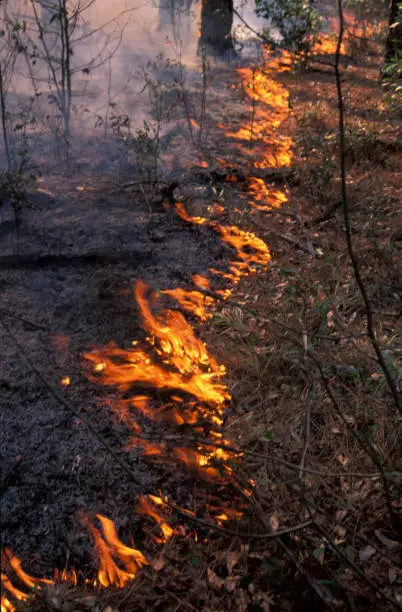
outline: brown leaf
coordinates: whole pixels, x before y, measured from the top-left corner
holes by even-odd
[[[377,552],[375,548],[369,545],[366,546],[359,551],[359,555],[360,561],[364,562],[367,561]]]
[[[229,576],[230,574],[231,576],[233,568],[235,567],[239,560],[241,556],[241,553],[237,551],[231,551],[226,553],[226,564]]]
[[[279,526],[279,516],[277,512],[275,511],[273,515],[269,518],[271,528],[273,532],[276,532],[278,530]]]
[[[401,544],[398,541],[392,540],[385,536],[381,531],[382,530],[375,530],[374,532],[376,536],[382,544],[383,544],[388,548],[392,548],[397,547]]]
[[[163,555],[160,555],[152,564],[153,569],[157,572],[161,570],[165,565],[165,560]]]
[[[214,589],[219,590],[221,589],[224,584],[224,580],[217,576],[215,572],[209,568],[208,568],[207,572],[208,582]]]
[[[224,580],[224,584],[225,590],[231,593],[235,591],[241,578],[240,576],[229,576]]]

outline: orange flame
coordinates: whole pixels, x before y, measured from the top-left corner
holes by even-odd
[[[120,588],[124,587],[126,583],[134,579],[139,569],[148,563],[145,557],[140,551],[128,547],[119,540],[114,523],[109,519],[97,513],[97,517],[101,524],[102,535],[93,525],[87,517],[83,519],[86,525],[89,529],[94,539],[96,549],[99,556],[100,564],[98,575],[99,582],[103,587],[116,586]],[[124,570],[117,565],[115,559],[124,566]]]
[[[203,321],[205,321],[212,316],[211,314],[206,311],[206,308],[211,306],[214,302],[213,298],[205,295],[198,291],[187,291],[180,288],[172,290],[167,290],[160,292],[174,298],[178,301],[184,310],[197,316]]]
[[[19,601],[28,601],[30,595],[15,586],[11,581],[8,575],[5,573],[9,567],[17,580],[21,583],[21,588],[27,588],[31,590],[36,589],[40,590],[43,584],[52,584],[53,581],[45,579],[38,579],[31,576],[24,571],[21,566],[21,562],[8,548],[3,550],[1,556],[1,563],[3,570],[1,574],[1,585],[2,589],[1,610],[14,612],[16,608],[8,598],[10,596]],[[3,592],[6,591],[8,596]]]
[[[155,507],[157,505],[164,505],[163,500],[159,497],[151,495],[145,496],[141,494],[137,508],[137,512],[142,515],[151,516],[158,525],[163,535],[163,538],[156,538],[157,541],[166,543],[173,535],[173,530],[170,526],[161,516],[156,510]]]

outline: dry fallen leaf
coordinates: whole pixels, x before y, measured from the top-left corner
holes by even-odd
[[[208,582],[211,586],[217,590],[220,590],[224,584],[224,580],[217,576],[215,572],[209,568],[208,568],[207,572]]]
[[[236,589],[241,578],[240,576],[228,576],[224,581],[224,586],[226,591],[230,593],[234,592]]]
[[[360,561],[364,562],[367,561],[377,552],[375,548],[369,545],[366,546],[359,551],[359,555]]]
[[[231,575],[233,569],[238,562],[241,556],[241,553],[237,551],[231,551],[226,554],[226,564],[229,576],[230,575]]]
[[[160,555],[152,564],[153,569],[157,572],[161,570],[165,565],[165,560],[163,555]]]
[[[275,532],[278,530],[279,526],[279,516],[277,512],[275,511],[273,515],[270,518],[270,525],[272,529],[273,532]]]
[[[392,540],[385,536],[381,531],[382,530],[375,530],[374,532],[376,536],[382,544],[383,544],[388,548],[392,548],[401,546],[399,542],[395,540]]]

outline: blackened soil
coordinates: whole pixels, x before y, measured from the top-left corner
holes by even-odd
[[[190,227],[172,212],[156,209],[139,194],[122,195],[103,185],[80,184],[61,178],[32,194],[21,208],[19,250],[17,255],[12,212],[5,201],[0,209],[0,272],[0,317],[6,328],[0,326],[1,359],[0,368],[1,434],[1,525],[3,544],[17,554],[31,573],[52,575],[54,568],[73,567],[91,572],[91,545],[87,531],[78,520],[80,511],[101,513],[114,520],[125,542],[137,537],[138,517],[135,510],[138,494],[150,486],[158,486],[162,472],[144,462],[139,455],[123,453],[142,487],[132,483],[85,425],[56,400],[24,358],[23,351],[46,378],[79,412],[84,408],[90,410],[94,426],[117,452],[121,453],[127,437],[126,427],[111,416],[105,402],[99,401],[101,390],[83,375],[83,353],[95,346],[103,345],[112,340],[120,346],[129,346],[131,341],[142,336],[133,290],[136,280],[142,279],[156,289],[188,285],[192,274],[205,272],[210,266],[223,267],[228,259],[217,235],[207,229]],[[71,386],[63,387],[60,380],[65,376],[71,377]],[[8,333],[7,328],[24,348],[22,353]]]

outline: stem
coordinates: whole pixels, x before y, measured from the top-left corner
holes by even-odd
[[[3,76],[2,68],[0,63],[0,98],[1,118],[3,137],[7,161],[8,171],[11,172],[12,167],[11,156],[9,147],[6,116],[5,90],[5,86]]]

